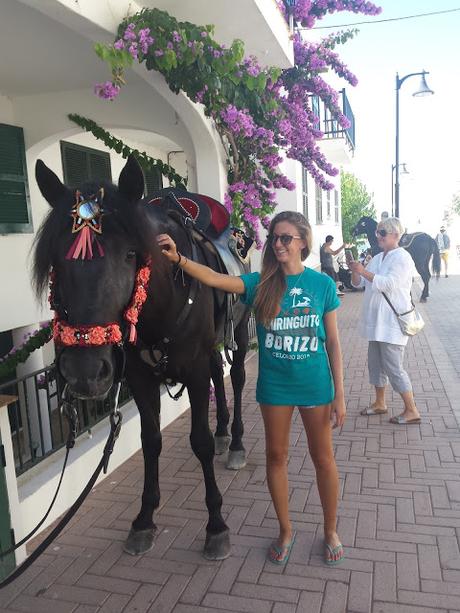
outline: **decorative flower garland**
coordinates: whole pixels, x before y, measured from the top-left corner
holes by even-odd
[[[72,346],[87,347],[121,343],[123,339],[121,328],[118,323],[111,322],[102,326],[86,325],[72,326],[60,319],[57,313],[54,298],[56,277],[53,270],[50,275],[50,285],[49,304],[56,314],[52,324],[53,338],[56,343],[67,347]],[[135,344],[137,339],[136,327],[140,312],[147,298],[147,290],[151,272],[151,260],[149,257],[145,264],[136,273],[134,290],[130,303],[124,313],[124,318],[130,325],[129,342]]]
[[[183,177],[171,166],[165,163],[160,159],[149,156],[145,151],[141,152],[126,145],[122,140],[115,137],[92,120],[72,113],[67,116],[70,120],[88,132],[91,132],[97,139],[102,141],[108,148],[119,154],[126,159],[129,155],[133,154],[141,166],[146,171],[156,169],[169,180],[172,187],[185,187],[188,181],[187,178]]]
[[[112,101],[125,83],[123,70],[135,60],[146,65],[147,69],[161,72],[173,93],[184,92],[192,101],[204,104],[205,114],[213,119],[226,151],[228,170],[228,191],[225,197],[225,204],[231,213],[233,224],[245,227],[257,239],[261,223],[265,228],[276,205],[276,189],[294,189],[294,185],[279,169],[283,151],[289,157],[302,163],[324,190],[334,187],[326,178],[337,175],[338,170],[328,163],[317,144],[322,135],[318,127],[319,120],[311,106],[311,96],[318,96],[341,127],[345,129],[350,125],[338,106],[338,93],[327,84],[320,74],[330,69],[354,86],[357,80],[332,50],[336,44],[345,40],[351,33],[329,37],[316,44],[305,42],[297,33],[294,43],[295,65],[292,69],[261,68],[254,57],[244,58],[244,44],[236,39],[228,49],[212,39],[213,27],[179,22],[167,13],[156,9],[144,9],[120,24],[117,39],[113,45],[96,44],[95,51],[112,68],[112,80],[95,86],[96,95]],[[373,4],[360,0],[299,0],[294,18],[309,27],[325,14],[343,10],[376,14],[381,10]]]

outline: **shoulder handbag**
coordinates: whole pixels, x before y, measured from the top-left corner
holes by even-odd
[[[403,334],[409,336],[413,336],[423,329],[425,323],[419,312],[416,309],[411,296],[412,309],[404,313],[398,313],[385,293],[381,292],[383,296],[396,316],[400,327]]]

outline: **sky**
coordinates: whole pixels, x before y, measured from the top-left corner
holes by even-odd
[[[409,230],[423,230],[435,235],[441,222],[444,210],[449,208],[453,193],[460,191],[460,35],[460,11],[448,14],[396,21],[355,26],[360,30],[354,39],[335,49],[359,80],[356,88],[344,83],[355,117],[356,125],[356,150],[352,165],[345,169],[354,173],[374,195],[374,201],[378,212],[391,210],[392,165],[395,161],[395,86],[396,72],[401,77],[413,72],[428,71],[427,82],[434,95],[414,98],[413,93],[418,89],[420,78],[415,76],[406,80],[400,88],[400,163],[406,163],[409,175],[400,175],[400,217]],[[460,0],[383,0],[375,3],[384,9],[379,16],[371,17],[345,12],[335,14],[317,22],[315,26],[323,26],[391,18],[456,8],[460,8]],[[327,35],[335,30],[317,28],[314,35]]]

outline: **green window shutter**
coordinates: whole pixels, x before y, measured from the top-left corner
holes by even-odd
[[[89,159],[89,169],[90,179],[102,179],[107,181],[112,182],[110,158],[109,153],[93,151],[88,153]]]
[[[64,180],[65,184],[71,187],[78,187],[82,184],[90,180],[103,180],[112,182],[110,158],[109,154],[92,148],[84,147],[63,141],[61,141],[61,153],[64,175]]]
[[[163,178],[161,173],[157,168],[152,168],[147,171],[144,170],[145,184],[145,191],[144,195],[150,194],[163,188]]]
[[[32,227],[25,152],[23,129],[19,127],[4,124],[0,124],[0,234],[32,232]]]

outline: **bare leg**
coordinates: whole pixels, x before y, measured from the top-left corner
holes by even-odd
[[[279,523],[279,535],[277,543],[278,547],[284,547],[292,540],[292,528],[289,516],[288,502],[289,494],[288,475],[287,466],[289,443],[289,434],[293,410],[293,406],[260,405],[265,427],[267,483]]]
[[[339,479],[333,451],[332,438],[332,431],[330,417],[330,405],[324,405],[316,407],[299,409],[307,436],[309,449],[316,472],[318,490],[323,510],[325,542],[333,549],[340,545],[340,540],[336,532],[339,489]],[[340,557],[341,552],[337,551],[333,559]]]
[[[402,414],[401,414],[404,418],[409,420],[414,419],[420,418],[420,415],[415,403],[414,397],[412,391],[408,391],[400,393],[404,403],[404,410]]]
[[[375,386],[375,388],[376,398],[374,402],[371,406],[376,409],[383,410],[387,410],[386,402],[385,397],[385,387],[379,387]]]

